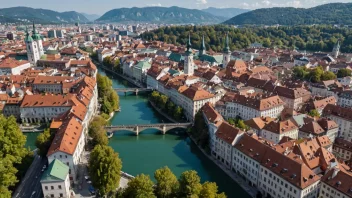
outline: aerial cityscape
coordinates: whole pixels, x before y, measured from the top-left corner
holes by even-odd
[[[273,0],[249,0],[245,2],[237,0],[147,1],[80,0],[53,2],[45,0],[17,0],[0,4],[0,198],[63,198],[98,197],[133,198],[352,198],[352,2],[348,0],[328,0],[324,1],[304,0],[285,1]]]

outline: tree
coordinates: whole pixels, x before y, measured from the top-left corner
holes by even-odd
[[[162,94],[160,97],[157,106],[158,104],[159,108],[164,110],[166,108],[166,104],[168,100],[168,97],[166,95]]]
[[[26,136],[22,132],[19,127],[14,116],[10,116],[9,119],[2,115],[0,115],[0,192],[2,196],[7,197],[11,197],[11,192],[9,189],[10,186],[14,186],[18,181],[16,175],[18,171],[14,166],[21,164],[23,159],[28,153],[24,147],[26,142]]]
[[[103,145],[107,146],[108,144],[108,138],[106,134],[106,132],[104,128],[100,128],[99,130],[92,134],[94,135],[90,136],[92,137],[92,144],[94,148],[97,145],[102,145],[103,147]]]
[[[321,77],[322,82],[323,81],[336,79],[336,75],[332,72],[330,71],[326,71],[328,72],[324,72]]]
[[[114,89],[109,89],[107,92],[107,99],[110,103],[111,106],[114,111],[118,110],[119,108],[119,97],[116,92],[117,91],[112,90]]]
[[[182,107],[178,106],[175,108],[174,107],[173,117],[177,120],[181,120],[183,114],[183,110]]]
[[[151,180],[149,176],[150,175],[146,175],[143,174],[139,175],[138,175],[130,181],[129,180],[128,185],[123,194],[123,197],[126,198],[156,198],[153,191],[154,191],[154,187],[153,189],[154,184]]]
[[[166,109],[168,114],[171,115],[173,115],[174,111],[176,107],[174,103],[173,103],[170,99],[167,103]]]
[[[249,128],[244,122],[244,121],[239,119],[237,122],[236,127],[237,127],[243,130],[249,130]]]
[[[337,78],[341,78],[349,76],[351,76],[351,70],[343,68],[339,70],[338,70],[337,74]]]
[[[47,153],[50,147],[52,141],[54,137],[55,136],[50,133],[50,129],[45,129],[44,132],[38,135],[35,144],[36,146],[39,150],[39,155],[43,157],[46,156]]]
[[[164,167],[155,171],[154,176],[157,182],[156,184],[155,193],[158,198],[170,198],[175,196],[177,192],[178,188],[178,182],[177,178],[168,167]]]
[[[107,124],[107,122],[103,117],[99,116],[95,116],[93,120],[90,124],[88,128],[88,132],[92,137],[93,133],[94,133]]]
[[[151,101],[156,104],[157,104],[160,97],[160,96],[159,92],[155,91],[152,92],[150,98],[151,96]]]
[[[108,100],[106,96],[104,98],[103,96],[103,101],[101,106],[101,110],[103,113],[110,114],[112,111],[113,113],[113,107],[112,107],[110,102]]]
[[[294,67],[293,72],[293,77],[297,79],[305,79],[309,74],[309,72],[307,72],[305,67],[303,66],[299,66],[301,67]]]
[[[312,109],[308,114],[309,116],[314,117],[320,117],[320,116],[319,112],[315,109]]]
[[[89,174],[91,178],[92,184],[95,189],[97,189],[100,195],[106,195],[111,192],[114,192],[119,185],[120,179],[120,172],[122,168],[122,163],[118,155],[111,147],[107,146],[97,145],[93,150],[90,157],[89,162]]]
[[[226,198],[226,195],[224,193],[218,194],[218,186],[213,182],[205,182],[202,186],[202,188],[200,192],[199,198]]]
[[[179,186],[180,184],[179,191],[179,196],[182,197],[194,197],[199,195],[201,191],[202,187],[202,186],[200,183],[200,177],[198,176],[196,171],[192,170],[188,171],[186,171],[182,173],[179,179]]]
[[[117,58],[114,63],[114,70],[118,71],[122,68],[119,67],[121,67],[120,62],[119,58],[118,60]]]
[[[318,67],[314,69],[310,72],[310,76],[311,82],[318,83],[316,82],[321,82],[321,76],[322,76],[324,72],[322,68],[323,67]]]

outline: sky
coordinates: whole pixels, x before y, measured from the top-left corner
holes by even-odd
[[[110,10],[115,8],[128,7],[164,6],[165,7],[176,6],[197,9],[203,9],[208,7],[229,8],[231,7],[236,8],[252,9],[275,7],[295,7],[308,8],[323,4],[337,2],[344,2],[342,3],[352,2],[352,0],[244,0],[174,0],[61,0],[57,1],[51,0],[10,0],[3,3],[0,6],[4,8],[8,7],[23,6],[35,8],[40,8],[49,9],[61,12],[64,11],[73,11],[82,12],[90,14],[97,14],[101,15]]]

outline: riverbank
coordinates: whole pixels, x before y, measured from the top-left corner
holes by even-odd
[[[189,134],[188,135],[188,136],[203,154],[204,155],[215,164],[233,180],[242,188],[252,197],[256,197],[257,191],[257,189],[253,187],[246,183],[246,181],[238,175],[230,170],[229,170],[215,159],[210,155],[202,148],[198,145],[195,139]],[[161,109],[157,108],[155,104],[153,102],[149,101],[149,102],[154,109],[155,110],[160,114],[165,117],[172,122],[177,123],[179,123],[177,121],[173,119],[162,111]]]

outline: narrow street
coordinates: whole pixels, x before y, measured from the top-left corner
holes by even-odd
[[[42,192],[40,181],[42,174],[41,169],[42,171],[43,166],[47,163],[47,159],[35,154],[35,157],[25,176],[22,180],[21,183],[13,194],[13,198],[39,198],[43,197]]]

